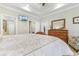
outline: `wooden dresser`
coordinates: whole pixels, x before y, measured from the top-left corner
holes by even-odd
[[[68,43],[68,31],[66,30],[62,30],[58,29],[60,30],[56,29],[51,29],[49,30],[48,31],[48,35],[55,36],[59,38],[65,42]]]

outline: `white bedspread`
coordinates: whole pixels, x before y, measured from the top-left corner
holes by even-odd
[[[22,35],[14,35],[6,36],[2,37],[2,41],[0,43],[0,56],[21,56],[19,55],[23,56],[28,55],[29,56],[33,55],[31,56],[40,56],[38,55],[42,56],[44,55],[44,56],[48,55],[46,56],[60,55],[74,55],[67,45],[67,44],[62,41],[58,38],[44,35],[29,34],[24,34]]]

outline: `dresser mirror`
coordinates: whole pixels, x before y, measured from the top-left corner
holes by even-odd
[[[59,20],[55,20],[51,21],[51,29],[64,29],[65,27],[65,19],[57,19]]]

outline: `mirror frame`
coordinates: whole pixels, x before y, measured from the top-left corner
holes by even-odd
[[[60,21],[64,22],[60,24],[64,24],[61,26],[62,27],[58,29],[64,29],[66,27],[65,24],[65,17],[64,19],[52,20],[51,23],[51,29],[55,29],[54,28],[55,23],[60,23]]]

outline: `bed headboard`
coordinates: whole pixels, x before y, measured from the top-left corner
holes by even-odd
[[[68,30],[64,30],[56,29],[52,29],[48,30],[48,35],[55,36],[61,39],[65,42],[68,43]]]

